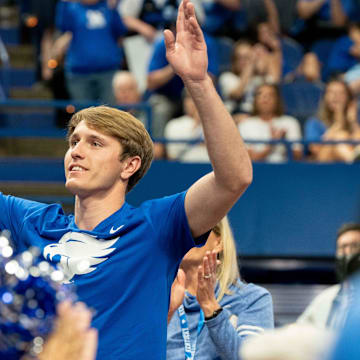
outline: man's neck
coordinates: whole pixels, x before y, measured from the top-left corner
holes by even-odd
[[[86,197],[82,197],[76,196],[75,201],[75,222],[79,229],[91,231],[100,223],[121,208],[125,201],[125,194],[121,193],[115,193],[111,193],[103,194],[99,194]]]

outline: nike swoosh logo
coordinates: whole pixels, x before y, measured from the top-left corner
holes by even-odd
[[[109,232],[111,234],[113,234],[120,230],[123,226],[124,228],[124,225],[119,226],[118,228],[114,229],[114,227],[111,228]]]

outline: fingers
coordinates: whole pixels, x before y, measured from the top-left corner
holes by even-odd
[[[166,49],[167,52],[170,52],[174,50],[175,48],[175,37],[173,33],[169,30],[167,29],[165,30],[164,31],[164,37]]]
[[[185,287],[186,277],[184,270],[180,269],[179,268],[177,275],[177,279],[180,284]]]
[[[94,360],[96,355],[97,350],[98,338],[98,334],[97,330],[92,328],[92,329],[88,330],[85,336],[83,349],[79,360]]]
[[[181,32],[185,30],[185,8],[187,5],[188,1],[186,0],[185,0],[181,2],[178,9],[178,14],[176,24],[176,30],[177,32]]]
[[[195,9],[195,8],[193,4],[188,2],[186,8],[186,22],[187,28],[195,38],[196,41],[200,42],[204,41],[203,33],[199,24],[196,18]]]

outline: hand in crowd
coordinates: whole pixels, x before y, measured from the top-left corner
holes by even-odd
[[[44,346],[44,350],[38,355],[39,360],[94,360],[96,355],[98,335],[96,329],[90,328],[92,315],[90,310],[82,303],[77,303],[73,305],[68,301],[66,301],[58,305],[58,317],[54,331]]]
[[[197,82],[205,79],[207,75],[208,60],[207,55],[207,48],[202,31],[196,19],[194,5],[188,0],[183,0],[179,7],[176,25],[176,36],[169,30],[165,30],[164,33],[166,49],[166,56],[169,63],[177,74],[182,78],[184,82],[189,81]]]
[[[181,269],[179,269],[176,277],[172,285],[171,289],[170,304],[168,314],[168,324],[174,313],[179,307],[182,303],[185,295],[185,285],[186,277],[185,272]]]
[[[198,269],[198,284],[196,297],[199,304],[204,313],[205,317],[211,316],[215,310],[217,310],[220,306],[217,301],[215,295],[215,287],[217,279],[216,275],[216,271],[218,263],[216,251],[209,252],[209,250],[203,258],[203,263]]]

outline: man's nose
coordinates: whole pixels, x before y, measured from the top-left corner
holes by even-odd
[[[84,158],[84,147],[82,142],[80,140],[71,150],[71,155],[73,159],[80,158]]]

